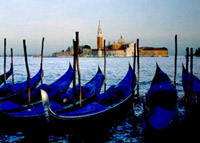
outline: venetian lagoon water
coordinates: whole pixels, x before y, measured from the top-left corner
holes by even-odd
[[[95,141],[102,142],[143,142],[144,137],[142,131],[141,114],[143,110],[141,105],[138,105],[136,109],[136,117],[133,117],[131,113],[127,113],[127,117],[121,122],[119,124],[109,128],[106,132],[102,133],[102,138],[99,138]],[[144,57],[140,58],[140,96],[143,97],[149,88],[152,80],[155,73],[156,67],[156,62],[158,63],[162,70],[168,74],[169,78],[173,81],[174,77],[174,56],[168,57]],[[44,58],[43,68],[44,70],[44,83],[49,84],[53,82],[66,72],[69,66],[69,62],[73,63],[73,58]],[[117,84],[125,75],[128,70],[129,62],[132,66],[133,58],[107,58],[107,69],[106,76],[107,88],[113,84]],[[103,72],[104,62],[104,58],[80,58],[80,68],[81,72],[82,84],[83,85],[91,79],[96,73],[99,65]],[[4,131],[0,131],[0,142],[23,142],[26,137],[24,132],[20,130]],[[27,78],[26,70],[25,66],[24,57],[14,57],[14,68],[15,82],[21,82],[26,80]],[[49,142],[71,142],[78,140],[73,138],[79,138],[79,135],[76,135],[68,133],[64,134],[49,134],[47,137]],[[178,59],[177,70],[177,87],[179,98],[182,98],[184,94],[181,84],[182,63],[186,64],[185,63],[185,57],[179,55]],[[40,68],[40,58],[28,57],[29,67],[31,76],[34,76]],[[194,66],[193,71],[196,76],[200,78],[200,58],[194,57]],[[0,73],[3,73],[3,56],[0,59]],[[10,58],[7,58],[7,71],[10,67]],[[82,137],[78,142],[87,142],[87,138]],[[11,78],[9,78],[7,82],[11,82]]]

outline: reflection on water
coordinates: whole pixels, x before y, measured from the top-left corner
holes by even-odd
[[[67,127],[63,126],[53,130],[46,128],[39,131],[35,131],[37,128],[29,130],[11,129],[0,129],[0,142],[22,142],[27,141],[29,142],[38,140],[44,142],[48,141],[51,142],[109,142],[107,143],[116,142],[143,142],[144,140],[142,126],[142,120],[141,116],[143,111],[142,104],[138,104],[135,109],[135,116],[132,112],[128,112],[122,121],[115,125],[111,125],[111,127],[107,128],[95,128],[88,130],[83,129],[79,131],[71,132],[73,131],[67,131]],[[162,70],[168,74],[169,78],[173,81],[174,73],[174,57],[153,58],[151,57],[144,57],[140,59],[140,97],[144,97],[150,85],[154,75],[156,67],[156,62],[158,63]],[[107,58],[107,71],[106,76],[107,88],[113,84],[117,84],[125,75],[128,70],[128,64],[133,64],[133,58]],[[54,82],[58,78],[65,73],[68,68],[70,61],[72,64],[73,58],[44,58],[44,83],[48,84]],[[103,72],[104,63],[103,58],[80,58],[80,65],[82,81],[82,86],[93,77],[96,73],[99,65]],[[26,70],[23,57],[14,57],[14,64],[15,82],[20,82],[25,81],[27,77]],[[184,94],[181,83],[182,63],[185,63],[185,57],[178,57],[177,72],[177,87],[179,98],[183,97]],[[37,72],[40,66],[40,58],[35,58],[29,57],[29,68],[32,76]],[[200,58],[194,57],[194,67],[193,71],[196,76],[200,78]],[[179,112],[180,116],[184,116],[184,109],[179,107]],[[7,71],[9,68],[9,59],[7,59]],[[0,64],[3,65],[3,58],[0,58]],[[1,66],[0,70],[3,74],[3,66]],[[60,131],[60,128],[66,128],[66,130]],[[11,83],[11,78],[7,80]]]

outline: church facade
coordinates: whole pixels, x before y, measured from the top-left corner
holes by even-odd
[[[121,36],[119,40],[118,39],[118,43],[113,42],[113,44],[110,44],[106,45],[106,56],[113,57],[128,57],[133,56],[134,49],[134,45],[135,43],[133,42],[129,43],[125,43],[125,41],[122,36]],[[97,33],[97,49],[92,49],[88,50],[87,56],[94,57],[100,57],[104,56],[103,38],[102,30],[101,28],[100,21],[99,22]]]
[[[126,43],[122,35],[121,35],[118,41],[117,42],[113,41],[113,44],[110,44],[110,42],[105,46],[106,50],[106,56],[111,57],[130,57],[134,56],[134,47],[137,45],[134,42]],[[100,23],[100,20],[99,23],[97,31],[97,48],[95,49],[87,48],[83,48],[83,53],[80,55],[83,57],[103,57],[104,55],[104,54],[103,35]],[[139,49],[139,53],[140,57],[168,57],[169,55],[168,49],[165,47],[156,48],[152,47],[140,47]],[[73,46],[67,51],[57,52],[52,54],[52,56],[58,57],[73,56]],[[137,56],[137,53],[136,54]]]

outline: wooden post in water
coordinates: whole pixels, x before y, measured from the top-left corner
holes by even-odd
[[[106,40],[104,40],[104,93],[106,90],[106,46],[105,43],[106,45]]]
[[[139,85],[140,71],[139,58],[139,39],[137,39],[137,62],[138,74],[137,87],[137,97],[139,97]]]
[[[133,63],[133,69],[135,74],[136,62],[136,42],[134,45],[134,56],[133,54],[134,58]]]
[[[177,67],[177,35],[175,35],[175,59],[174,70],[175,68],[174,73],[175,71],[174,76],[174,85],[176,89],[176,81]]]
[[[28,106],[30,107],[31,100],[30,93],[30,74],[28,64],[27,53],[26,42],[27,41],[23,40],[23,44],[24,50],[25,61],[27,73],[27,86],[28,100]]]
[[[188,69],[189,65],[189,48],[187,46],[186,51],[186,74],[188,74],[188,73],[189,69],[188,71],[189,67]]]
[[[187,46],[186,51],[186,69],[185,84],[187,86],[183,87],[185,88],[185,110],[186,114],[185,112],[186,118],[187,120],[189,116],[188,108],[189,104],[189,96],[187,88],[188,80],[188,69],[189,55],[189,49]]]
[[[12,84],[14,84],[14,74],[13,61],[13,49],[11,47],[11,63],[12,75]]]
[[[189,96],[193,97],[193,48],[190,48],[190,68],[191,80],[190,91],[191,95]]]
[[[79,91],[79,97],[80,107],[82,107],[82,96],[81,81],[81,76],[79,62],[79,32],[76,32],[76,39],[75,44],[77,51],[77,63],[78,77]]]
[[[43,84],[43,54],[44,44],[44,40],[45,38],[43,36],[42,41],[41,54],[41,63],[40,67],[41,73],[41,84]]]
[[[185,81],[185,85],[189,84],[188,83],[188,79],[189,67],[189,49],[187,46],[186,51],[186,72]],[[185,92],[186,99],[186,103],[188,103],[189,98],[189,94],[187,89],[187,85],[185,88],[186,89]]]
[[[135,70],[136,66],[135,68],[136,64],[136,42],[134,45],[134,53],[133,57],[134,55],[133,60],[133,77],[134,79],[135,74]],[[134,81],[133,79],[132,85],[132,94],[135,95],[134,88]]]
[[[6,38],[4,38],[4,82],[6,85]]]
[[[76,98],[75,100],[76,94],[76,70],[77,56],[77,47],[75,46],[75,42],[73,38],[73,47],[74,51],[73,64],[73,103],[75,106],[76,102]]]
[[[136,43],[134,44],[134,48],[133,61],[133,75],[132,88],[133,102],[133,114],[135,114],[135,111],[134,113],[135,110],[134,111],[135,108],[135,98],[134,85],[135,84],[134,81],[135,72],[136,58]]]

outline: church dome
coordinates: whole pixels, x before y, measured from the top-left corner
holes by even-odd
[[[125,41],[121,35],[120,38],[118,41],[119,44],[125,44]]]

